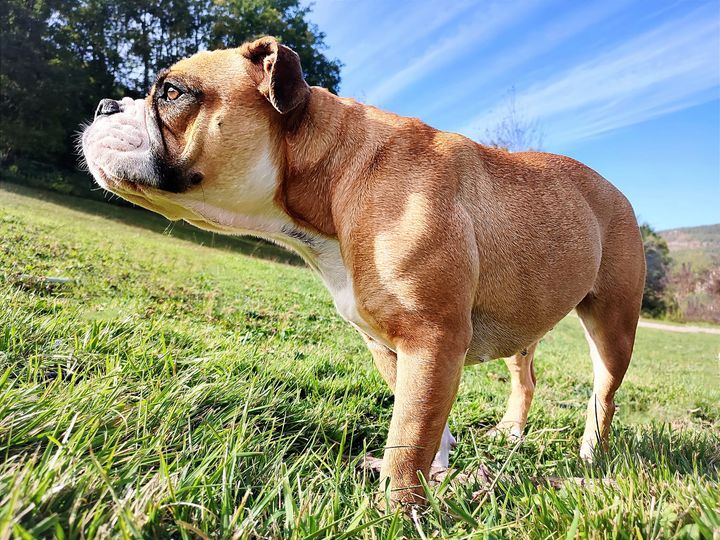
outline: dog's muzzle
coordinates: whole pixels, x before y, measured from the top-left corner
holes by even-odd
[[[118,113],[122,111],[122,106],[118,101],[111,99],[101,99],[95,112],[94,119],[96,119],[100,116],[109,116],[113,114]]]

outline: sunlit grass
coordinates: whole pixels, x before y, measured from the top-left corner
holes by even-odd
[[[0,188],[0,537],[350,538],[449,537],[711,537],[720,530],[718,468],[720,461],[720,337],[640,329],[634,360],[617,400],[620,407],[614,427],[612,451],[591,468],[577,459],[585,403],[591,390],[591,369],[582,333],[575,318],[565,319],[538,347],[539,385],[525,440],[519,447],[483,438],[484,431],[501,417],[508,390],[507,373],[500,361],[467,369],[450,424],[460,443],[453,456],[455,467],[468,470],[483,464],[514,479],[499,483],[478,502],[471,499],[478,486],[439,487],[428,510],[415,521],[376,511],[377,480],[357,470],[365,452],[380,455],[393,401],[358,336],[336,316],[329,297],[314,276],[305,269],[243,256],[226,249],[206,247],[157,232],[157,221],[138,211],[110,209],[113,220],[102,218],[106,206],[73,200],[73,209],[35,198],[35,191]],[[570,484],[559,490],[532,485],[531,476],[610,478],[616,483],[588,488]],[[57,285],[36,279],[49,276],[73,279]]]

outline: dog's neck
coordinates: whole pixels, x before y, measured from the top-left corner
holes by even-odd
[[[310,97],[302,110],[296,112],[296,116],[287,118],[280,132],[281,174],[280,183],[275,198],[277,203],[298,223],[325,236],[336,236],[337,232],[333,211],[333,203],[338,190],[354,172],[347,166],[357,161],[356,156],[361,155],[367,138],[362,119],[362,111],[360,105],[352,100],[339,98],[324,89],[313,87]]]

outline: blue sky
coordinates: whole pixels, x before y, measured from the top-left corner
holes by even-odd
[[[310,17],[326,35],[327,55],[343,61],[341,94],[400,114],[417,117],[433,126],[481,140],[507,111],[510,92],[514,92],[516,109],[525,119],[537,121],[544,135],[543,150],[576,157],[605,176],[629,197],[640,219],[660,229],[720,222],[720,1],[541,0],[460,1],[316,0]]]

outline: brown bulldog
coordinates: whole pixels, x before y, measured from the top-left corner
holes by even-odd
[[[202,52],[160,73],[147,99],[101,100],[94,122],[83,132],[82,145],[87,165],[100,186],[172,220],[183,219],[201,228],[227,234],[260,236],[298,252],[324,281],[340,314],[362,334],[381,373],[394,392],[395,400],[381,477],[390,479],[393,501],[423,502],[418,472],[428,475],[435,455],[435,465],[447,467],[449,448],[455,443],[446,425],[464,365],[504,357],[513,379],[507,412],[493,432],[521,436],[535,387],[533,356],[538,340],[574,308],[585,329],[593,363],[594,383],[580,455],[590,460],[599,443],[606,444],[614,407],[613,398],[630,363],[645,277],[643,246],[633,210],[625,197],[599,174],[570,158],[538,152],[516,153],[485,147],[462,136],[433,129],[416,119],[400,117],[305,84],[297,54],[268,36],[236,49]]]

